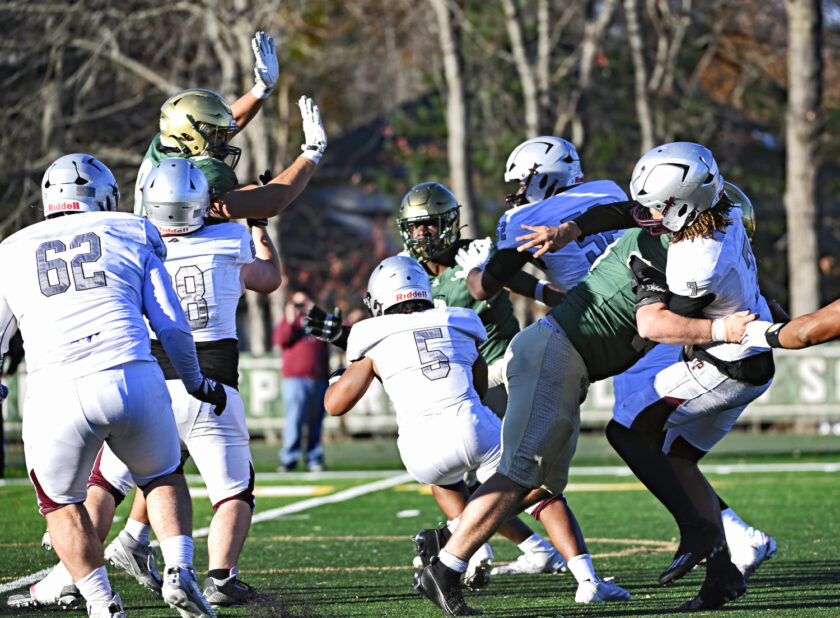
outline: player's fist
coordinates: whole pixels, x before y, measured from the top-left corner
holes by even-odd
[[[190,392],[190,395],[203,402],[208,403],[214,406],[214,412],[217,416],[222,414],[226,406],[227,400],[226,393],[222,384],[205,376],[200,386],[197,390]]]
[[[317,305],[313,305],[306,313],[302,320],[303,327],[305,332],[323,341],[332,343],[338,340],[342,333],[342,317],[340,307],[335,307],[333,313],[327,313]]]
[[[264,32],[260,31],[255,34],[251,44],[255,59],[255,85],[250,92],[260,99],[265,99],[270,95],[279,77],[279,66],[273,38],[267,36]]]
[[[301,96],[298,102],[302,117],[302,123],[305,143],[301,147],[303,156],[317,164],[320,160],[327,145],[327,139],[319,108],[308,96]]]

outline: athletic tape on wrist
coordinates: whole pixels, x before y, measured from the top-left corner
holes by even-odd
[[[712,340],[715,342],[726,342],[726,330],[724,320],[724,318],[718,318],[712,321]]]

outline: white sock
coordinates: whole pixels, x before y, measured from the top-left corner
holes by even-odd
[[[192,537],[183,535],[171,537],[160,542],[160,547],[164,562],[166,566],[173,566],[177,565],[187,568],[193,568],[194,543]]]
[[[150,525],[130,518],[128,518],[124,527],[124,529],[136,542],[148,545],[151,531],[152,530]]]
[[[459,523],[460,519],[459,517],[455,517],[457,518],[447,521],[447,526],[448,530],[452,533],[454,533]]]
[[[551,552],[552,547],[542,536],[535,532],[531,536],[521,543],[516,546],[524,553],[541,552]]]
[[[456,572],[462,573],[466,570],[467,562],[455,556],[444,549],[442,549],[439,555],[439,560],[446,566]]]
[[[582,554],[572,558],[567,562],[568,570],[571,571],[578,583],[581,583],[587,580],[599,581],[592,564],[591,558],[589,554]]]
[[[113,593],[108,578],[104,564],[83,578],[76,582],[76,586],[89,605],[101,605],[110,603]]]
[[[67,570],[63,563],[59,562],[43,579],[32,586],[34,597],[47,602],[51,599],[57,596],[60,591],[63,587],[74,583],[72,577]]]
[[[751,528],[744,522],[740,518],[730,507],[721,511],[721,516],[727,541],[730,544],[740,538],[751,534]]]

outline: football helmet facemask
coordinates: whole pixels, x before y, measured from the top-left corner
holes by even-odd
[[[63,214],[98,211],[116,211],[119,201],[119,191],[116,180],[107,166],[88,154],[76,153],[62,156],[56,160],[47,168],[41,181],[43,209],[45,218]]]
[[[748,237],[752,240],[756,227],[756,219],[754,206],[752,205],[751,201],[743,191],[732,183],[724,180],[724,187],[726,195],[735,206],[740,209],[743,224]]]
[[[519,190],[515,193],[505,197],[509,207],[541,201],[564,189],[582,183],[583,179],[579,156],[574,145],[565,139],[551,136],[540,136],[526,141],[515,148],[507,159],[504,178],[506,182],[521,182]]]
[[[460,207],[454,195],[445,187],[439,183],[429,182],[416,185],[402,199],[397,218],[397,225],[405,248],[413,258],[422,262],[433,259],[448,250],[460,237]],[[427,221],[438,228],[436,234],[428,234],[418,238],[412,238],[411,230],[416,224]]]
[[[674,142],[655,147],[639,159],[633,171],[630,186],[632,198],[640,204],[633,211],[639,225],[654,234],[659,234],[679,231],[694,222],[699,214],[713,207],[724,194],[723,180],[711,152],[701,145],[689,142]],[[653,219],[647,209],[652,209],[662,214],[661,219]]]
[[[375,267],[369,279],[367,292],[363,300],[371,315],[375,317],[385,314],[390,308],[403,302],[415,300],[427,301],[430,307],[433,305],[430,280],[423,266],[415,260],[406,256],[397,255],[387,258]]]
[[[171,158],[163,161],[153,168],[146,177],[142,193],[145,212],[147,217],[163,236],[188,234],[202,228],[208,211],[210,198],[210,187],[202,171],[187,159]]]
[[[189,89],[175,94],[165,101],[161,108],[161,113],[159,125],[162,144],[189,156],[207,156],[222,160],[232,156],[230,167],[235,168],[241,154],[241,149],[229,145],[229,142],[239,130],[230,107],[223,97],[211,91],[202,89]]]

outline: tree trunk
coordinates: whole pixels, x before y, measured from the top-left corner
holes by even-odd
[[[640,25],[638,4],[637,0],[624,0],[624,6],[627,22],[628,41],[630,46],[634,69],[634,80],[635,102],[640,131],[640,154],[644,154],[654,146],[653,121],[650,103],[648,96],[648,79],[644,56],[644,43]]]
[[[817,150],[822,128],[821,98],[822,90],[821,28],[822,24],[822,9],[820,0],[785,0],[789,26],[788,61],[788,106],[786,120],[786,139],[787,143],[785,204],[787,221],[790,304],[791,314],[796,316],[816,310],[819,305],[818,242],[816,227],[818,213],[817,194],[817,177],[818,167]]]
[[[537,64],[530,61],[526,52],[523,32],[522,15],[517,0],[502,0],[505,17],[505,23],[510,41],[515,66],[522,85],[526,135],[527,138],[539,136],[539,109],[537,79],[536,72],[533,67]]]
[[[473,237],[481,236],[472,188],[471,175],[469,114],[466,89],[462,69],[463,65],[460,41],[453,20],[453,16],[447,0],[429,0],[436,14],[446,87],[446,106],[447,144],[451,189],[461,205],[461,219],[468,229],[467,235]]]

